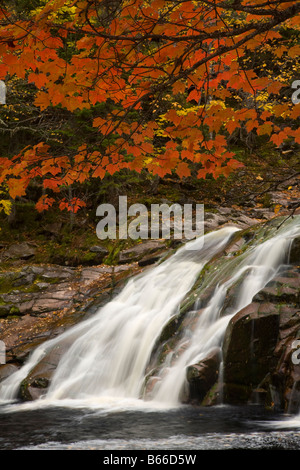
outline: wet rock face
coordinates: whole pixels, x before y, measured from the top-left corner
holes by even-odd
[[[119,266],[100,264],[108,253],[102,246],[92,246],[90,250],[98,264],[91,266],[81,266],[71,267],[58,264],[34,264],[35,248],[26,243],[13,244],[3,249],[0,254],[0,260],[19,260],[17,265],[12,264],[11,269],[0,273],[0,338],[5,343],[7,364],[0,364],[0,382],[22,365],[31,353],[39,344],[60,334],[89,315],[93,313],[119,292],[127,278],[139,272],[146,266],[155,262],[167,251],[166,242],[157,240],[143,243],[120,253]],[[52,376],[62,354],[62,347],[55,354],[47,355],[22,383],[19,392],[19,398],[26,401],[37,399],[46,392]],[[58,230],[60,226],[53,226],[46,228],[50,232]]]
[[[224,346],[224,400],[229,403],[236,404],[247,402],[251,397],[252,389],[257,388],[269,370],[275,367],[276,361],[274,354],[279,333],[279,313],[274,305],[255,302],[251,304],[235,315],[229,325],[225,339]]]
[[[22,382],[20,386],[19,393],[19,398],[24,401],[31,401],[39,398],[46,393],[51,381],[52,376],[56,368],[59,361],[63,354],[67,349],[69,345],[65,344],[66,345],[58,345],[39,362],[29,374]]]
[[[291,264],[300,265],[300,237],[298,237],[293,240],[290,253],[290,262]]]
[[[295,348],[300,346],[300,274],[297,267],[289,269],[271,282],[254,297],[253,302],[233,317],[228,326],[224,341],[223,351],[224,357],[224,401],[231,404],[238,404],[258,401],[268,407],[277,407],[286,411],[297,412],[300,407],[300,361],[295,352]]]
[[[186,399],[187,403],[201,404],[206,395],[218,379],[220,363],[221,359],[221,352],[220,348],[214,348],[209,355],[202,360],[198,363],[190,366],[187,369],[188,395]]]
[[[40,265],[38,266],[27,266],[19,270],[10,272],[0,273],[0,317],[5,318],[20,317],[26,315],[35,316],[39,317],[48,313],[55,312],[78,306],[89,296],[97,293],[97,283],[107,279],[109,283],[114,275],[120,276],[122,271],[120,267],[100,266],[75,268],[59,266],[44,266]],[[124,265],[123,273],[131,272],[135,265]],[[95,289],[92,288],[95,283]]]

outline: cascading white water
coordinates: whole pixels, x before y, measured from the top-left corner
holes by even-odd
[[[231,277],[226,281],[217,287],[208,305],[200,315],[192,336],[190,331],[186,330],[182,340],[172,354],[178,356],[180,350],[185,350],[175,362],[174,366],[169,368],[167,363],[161,367],[163,379],[157,382],[152,393],[153,400],[166,401],[170,404],[177,405],[180,401],[180,394],[185,383],[186,369],[189,365],[195,364],[208,355],[213,348],[221,346],[225,331],[230,320],[235,314],[250,303],[256,293],[260,290],[276,275],[282,264],[286,261],[291,240],[289,236],[298,230],[293,229],[291,233],[287,234],[283,233],[266,241],[249,252],[237,268],[233,269]],[[235,304],[231,309],[231,313],[220,317],[221,311],[229,288],[244,276],[244,279],[239,288]]]
[[[64,400],[91,400],[132,398],[139,399],[143,388],[145,370],[156,342],[164,327],[173,316],[177,314],[181,301],[190,290],[202,269],[216,254],[222,252],[237,229],[233,227],[226,227],[215,232],[204,235],[204,239],[191,241],[171,257],[156,267],[130,280],[120,294],[92,317],[69,330],[60,336],[38,347],[23,367],[0,384],[0,400],[15,400],[21,382],[41,359],[50,351],[63,345],[67,348],[57,367],[47,394],[40,400],[49,403]],[[178,360],[166,362],[161,368],[161,374],[152,392],[151,400],[171,406],[178,405],[182,388],[185,382],[186,367],[206,356],[213,347],[221,345],[227,325],[234,314],[249,303],[257,292],[276,275],[282,264],[287,262],[290,243],[295,236],[300,233],[299,219],[281,228],[275,236],[248,250],[242,255],[240,263],[233,262],[230,274],[223,283],[217,286],[211,300],[199,317],[196,327],[192,332],[187,329],[182,341],[174,352],[172,358],[178,355]],[[230,314],[221,317],[220,314],[228,289],[242,278],[239,293]]]
[[[156,340],[165,324],[178,310],[181,301],[193,285],[198,274],[209,259],[224,248],[237,228],[227,227],[219,231],[208,234],[202,239],[193,240],[179,250],[171,257],[150,271],[130,280],[121,293],[104,307],[93,317],[83,322],[57,338],[45,343],[36,349],[27,364],[0,385],[0,399],[13,400],[16,396],[20,383],[41,358],[54,348],[67,342],[71,344],[59,363],[46,397],[47,400],[97,398],[102,397],[129,397],[138,398],[144,378],[144,371]]]

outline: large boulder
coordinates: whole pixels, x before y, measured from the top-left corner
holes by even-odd
[[[21,243],[17,243],[13,244],[3,251],[2,255],[2,259],[21,259],[26,260],[34,256],[36,252],[36,249],[32,246],[25,242]]]
[[[188,396],[186,402],[196,404],[201,404],[201,403],[209,391],[218,379],[220,363],[221,359],[221,348],[214,348],[208,355],[196,364],[192,365],[187,368],[187,374],[186,374],[188,385]]]
[[[41,360],[30,372],[28,376],[23,380],[20,386],[19,393],[19,398],[25,401],[31,401],[39,398],[46,393],[51,381],[53,374],[56,369],[60,359],[66,350],[69,348],[70,344],[67,340],[66,342],[61,343],[56,346],[48,353]]]
[[[223,393],[224,401],[233,404],[247,403],[251,397],[253,389],[257,388],[270,369],[275,368],[276,364],[276,359],[274,355],[279,333],[279,313],[275,306],[271,304],[254,302],[242,310],[232,318],[227,329],[223,348],[224,358],[224,391]]]
[[[224,402],[232,404],[237,404],[253,402],[259,402],[268,407],[277,407],[286,411],[298,410],[300,406],[300,361],[294,360],[297,343],[300,338],[300,274],[297,268],[290,268],[272,281],[254,297],[253,302],[234,316],[229,323],[225,336],[223,345],[224,363]]]

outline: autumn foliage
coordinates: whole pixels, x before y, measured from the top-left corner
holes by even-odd
[[[0,155],[0,184],[7,185],[11,198],[22,197],[31,181],[38,180],[43,188],[43,194],[36,206],[40,211],[51,207],[61,188],[93,178],[103,179],[107,173],[113,174],[124,168],[140,172],[144,169],[161,177],[175,172],[180,178],[194,175],[203,179],[209,174],[216,178],[242,166],[234,152],[229,150],[228,140],[235,131],[242,128],[259,136],[266,136],[277,147],[289,138],[300,144],[297,122],[300,111],[282,91],[289,89],[296,76],[281,75],[276,64],[285,58],[295,62],[300,53],[300,46],[287,31],[299,31],[300,19],[300,2],[264,0],[209,0],[205,1],[173,0],[53,0],[39,2],[39,7],[26,12],[18,12],[8,3],[0,8],[0,79],[16,76],[36,86],[34,106],[42,110],[53,107],[66,109],[70,112],[92,108],[100,103],[107,104],[106,111],[93,118],[94,138],[70,153],[58,154],[44,141],[26,147],[16,155]],[[76,212],[84,203],[75,197],[70,201],[60,200],[60,207]],[[269,66],[263,67],[262,56],[268,53]]]

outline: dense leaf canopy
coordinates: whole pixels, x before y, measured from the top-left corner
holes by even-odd
[[[297,123],[300,108],[291,100],[292,84],[297,78],[297,62],[299,51],[300,2],[265,0],[54,0],[48,1],[40,0],[21,7],[21,2],[4,2],[0,10],[0,80],[16,77],[35,87],[34,107],[42,111],[54,108],[72,113],[93,109],[93,136],[71,152],[55,152],[47,142],[41,141],[28,145],[15,155],[0,155],[0,184],[6,184],[12,198],[24,195],[30,182],[35,179],[41,181],[44,191],[37,205],[40,211],[53,205],[55,194],[63,187],[92,178],[101,178],[125,168],[139,172],[144,169],[161,177],[175,172],[180,178],[193,174],[200,178],[226,176],[241,165],[234,152],[229,150],[228,139],[238,128],[266,138],[278,147],[286,140],[300,141]],[[75,213],[83,203],[76,198],[70,203]]]

